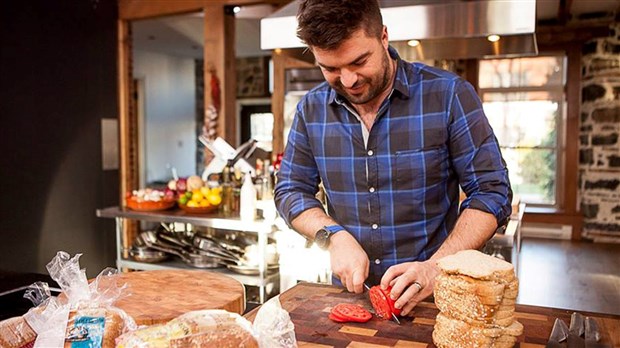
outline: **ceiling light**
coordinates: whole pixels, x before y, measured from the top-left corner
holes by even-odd
[[[415,40],[410,40],[406,43],[410,46],[412,47],[416,47],[421,44],[420,43],[420,42],[421,41],[413,39]]]
[[[241,7],[239,6],[234,6],[233,11],[234,14],[236,14],[240,12],[241,11]]]
[[[500,36],[495,34],[494,34],[487,36],[487,40],[491,42],[496,42],[500,40]]]

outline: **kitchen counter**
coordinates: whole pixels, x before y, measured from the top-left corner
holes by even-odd
[[[296,336],[300,347],[340,347],[363,346],[382,347],[434,347],[431,336],[438,311],[433,302],[422,302],[414,310],[414,317],[402,318],[400,326],[393,322],[379,319],[375,317],[366,323],[347,323],[341,324],[333,322],[327,318],[329,312],[334,305],[343,302],[355,303],[370,309],[370,304],[365,294],[351,294],[342,288],[328,285],[309,283],[300,283],[280,295],[281,306],[288,311],[295,326]],[[550,334],[555,318],[559,318],[569,324],[572,311],[534,306],[516,305],[515,318],[524,325],[524,334],[518,337],[517,347],[529,348],[544,347]],[[610,344],[614,347],[620,347],[620,316],[581,312],[582,314],[594,317],[599,325],[602,337],[600,342]],[[259,307],[244,315],[248,320],[253,320]]]

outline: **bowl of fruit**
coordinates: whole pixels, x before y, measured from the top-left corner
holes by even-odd
[[[217,211],[222,200],[221,187],[209,187],[198,175],[193,175],[186,178],[180,178],[168,181],[167,190],[171,190],[176,195],[178,204],[181,209],[188,213],[201,214],[212,213]]]
[[[205,214],[217,211],[222,200],[221,195],[221,188],[217,187],[211,188],[205,186],[191,191],[187,191],[178,197],[177,201],[181,209],[189,213]]]
[[[173,207],[176,203],[175,197],[173,192],[168,190],[164,191],[148,188],[144,189],[136,190],[126,194],[126,207],[133,210],[140,211],[156,211],[165,210]]]

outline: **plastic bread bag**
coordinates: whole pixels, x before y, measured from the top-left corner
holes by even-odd
[[[277,297],[262,305],[253,324],[238,314],[220,310],[204,310],[188,312],[172,320],[166,324],[154,325],[121,335],[116,341],[117,348],[159,348],[172,347],[176,348],[199,347],[244,348],[288,348],[297,346],[294,331],[294,326],[288,314],[281,306]]]
[[[252,325],[249,321],[238,314],[222,310],[215,309],[211,310],[204,310],[192,311],[179,316],[165,324],[159,324],[142,328],[135,331],[126,333],[116,339],[117,348],[140,348],[147,347],[151,348],[205,346],[214,346],[213,335],[218,336],[219,343],[232,342],[234,334],[244,339],[237,340],[234,347],[243,347],[242,340],[255,343],[246,347],[258,347],[257,340],[254,336]]]
[[[114,347],[114,339],[125,331],[135,330],[136,325],[133,319],[120,309],[113,306],[114,301],[129,294],[125,284],[119,286],[116,282],[116,270],[108,268],[101,272],[93,282],[89,284],[85,271],[79,267],[79,258],[82,254],[77,254],[72,258],[65,252],[59,251],[55,257],[46,265],[50,275],[60,286],[62,294],[57,297],[52,297],[46,284],[34,283],[25,296],[33,301],[36,306],[32,308],[22,317],[37,336],[33,347],[71,347],[72,342],[80,342],[81,347]]]
[[[288,312],[283,309],[279,300],[279,296],[276,296],[262,305],[258,311],[253,324],[254,331],[259,339],[259,344],[261,348],[273,347],[284,348],[297,347],[294,324],[291,320]]]
[[[228,320],[219,320],[215,329],[201,330],[197,333],[171,340],[170,347],[178,348],[189,347],[252,348],[288,348],[297,347],[294,326],[287,311],[282,308],[278,297],[274,297],[262,305],[258,311],[253,324],[246,319],[235,314],[224,312],[228,314]],[[198,312],[191,312],[176,319],[182,322],[193,317],[192,313],[201,314]],[[213,327],[213,324],[203,322],[196,327]],[[189,321],[196,323],[195,319]]]
[[[0,321],[0,347],[7,348],[22,348],[31,347],[36,338],[36,334],[34,331],[22,316],[18,316]]]

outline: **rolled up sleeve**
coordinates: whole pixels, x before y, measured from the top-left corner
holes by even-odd
[[[453,165],[459,177],[459,183],[467,197],[461,204],[461,210],[468,208],[480,210],[494,215],[497,220],[498,226],[505,224],[510,216],[512,195],[507,168],[497,140],[483,110],[480,100],[472,86],[464,80],[460,79],[455,81],[449,115],[450,148]]]
[[[297,114],[295,116],[288,139],[281,165],[280,170],[277,174],[277,183],[275,187],[274,197],[277,209],[281,216],[290,226],[292,221],[305,210],[316,207],[322,208],[320,201],[316,198],[319,182],[319,174],[309,142],[306,126],[300,112],[301,106],[298,106]]]

